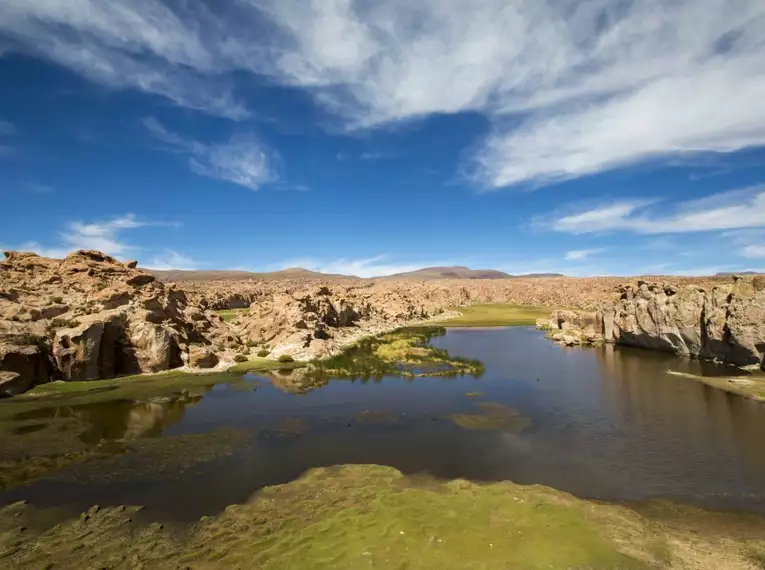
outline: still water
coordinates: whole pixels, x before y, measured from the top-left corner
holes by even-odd
[[[2,503],[24,499],[39,505],[84,508],[92,504],[143,504],[159,518],[186,520],[215,514],[232,503],[243,502],[260,487],[287,482],[313,467],[353,463],[392,465],[405,473],[489,481],[509,479],[519,483],[548,485],[584,497],[611,500],[666,498],[713,508],[765,511],[765,405],[714,389],[694,380],[667,374],[667,370],[700,374],[731,374],[730,369],[663,354],[610,347],[567,349],[547,341],[542,333],[525,327],[491,329],[452,329],[431,343],[456,355],[482,360],[486,371],[481,377],[401,379],[394,376],[368,382],[336,379],[315,386],[297,376],[215,376],[201,396],[158,399],[147,402],[118,401],[67,407],[58,405],[33,412],[40,418],[73,416],[86,426],[77,436],[86,450],[91,445],[112,441],[184,441],[179,436],[206,434],[223,427],[238,433],[236,443],[220,442],[228,451],[197,461],[187,457],[156,469],[150,464],[165,454],[129,453],[105,460],[95,459],[51,470],[35,480],[6,488],[0,495]],[[522,421],[470,430],[453,419],[459,414],[478,414],[483,403],[499,404]],[[0,459],[11,445],[12,434],[0,438]]]

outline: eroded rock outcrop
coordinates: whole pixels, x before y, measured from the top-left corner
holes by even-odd
[[[208,351],[207,363],[225,358],[243,345],[217,315],[189,304],[186,294],[172,285],[166,286],[138,268],[134,262],[122,263],[97,251],[78,251],[61,260],[47,259],[31,253],[7,252],[5,261],[0,262],[0,371],[19,375],[5,381],[0,391],[8,395],[54,379],[87,380],[166,370],[190,363],[190,354],[199,348]]]
[[[418,296],[386,284],[374,286],[315,285],[307,289],[274,295],[252,305],[248,313],[240,317],[237,327],[239,336],[256,344],[273,348],[273,357],[287,353],[299,359],[324,357],[337,353],[343,345],[356,338],[427,319],[442,314],[452,301],[449,296],[435,297],[431,295]]]
[[[698,358],[714,360],[738,366],[765,369],[765,277],[741,278],[736,277],[733,282],[702,286],[643,282],[618,287],[618,299],[601,304],[595,317],[594,329],[597,335],[592,337],[590,323],[584,323],[580,312],[555,312],[547,323],[539,323],[539,327],[555,329],[551,338],[570,344],[584,344],[602,339],[619,344],[676,353]],[[565,342],[563,335],[580,338],[579,342]]]

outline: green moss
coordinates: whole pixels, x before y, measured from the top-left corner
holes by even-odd
[[[480,327],[503,326],[534,325],[537,319],[548,317],[553,309],[547,307],[504,304],[478,304],[462,307],[455,307],[450,310],[460,313],[458,316],[433,323],[434,326],[457,327]]]
[[[241,309],[227,309],[223,310],[215,311],[223,320],[227,322],[231,322],[237,319],[241,315],[249,311],[249,308],[243,308]]]
[[[677,517],[583,500],[544,487],[499,483],[483,485],[458,480],[445,483],[425,478],[408,478],[391,468],[376,466],[344,466],[312,470],[296,481],[258,492],[242,505],[232,505],[215,517],[205,517],[191,527],[141,523],[137,507],[95,508],[55,525],[40,523],[49,515],[21,502],[0,509],[0,566],[16,568],[40,568],[54,564],[58,568],[125,567],[259,568],[265,570],[291,568],[406,568],[410,570],[576,568],[624,570],[663,567],[670,563],[679,568],[747,568],[760,563],[765,524],[762,518],[719,517],[680,507],[684,523],[679,525]]]

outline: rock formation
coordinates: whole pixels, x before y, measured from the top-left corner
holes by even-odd
[[[240,337],[259,345],[266,345],[274,348],[274,356],[289,354],[298,359],[319,358],[335,354],[345,344],[361,336],[380,332],[433,317],[442,313],[451,303],[451,297],[436,298],[415,294],[385,285],[370,287],[364,286],[320,285],[302,290],[279,294],[252,305],[248,314],[241,317],[236,330]]]
[[[0,262],[0,369],[4,374],[0,387],[0,395],[12,395],[53,379],[88,380],[171,369],[190,363],[190,355],[214,346],[222,355],[243,345],[217,315],[189,305],[186,294],[174,287],[163,285],[152,276],[136,268],[135,262],[122,263],[99,252],[78,251],[61,260],[47,259],[31,253],[7,252],[5,261]],[[213,354],[201,360],[207,365],[219,358]]]
[[[624,345],[671,352],[698,358],[714,360],[738,366],[765,369],[765,277],[759,276],[752,278],[734,277],[732,282],[708,286],[639,282],[618,287],[618,300],[602,303],[598,310],[594,322],[583,323],[581,313],[562,314],[558,311],[552,315],[549,322],[537,324],[542,328],[552,328],[551,338],[570,344],[583,344],[600,340]]]

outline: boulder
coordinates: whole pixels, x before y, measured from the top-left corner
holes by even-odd
[[[193,368],[207,369],[214,368],[219,362],[218,356],[208,348],[194,345],[189,348],[188,359],[188,365]]]
[[[18,373],[16,372],[12,372],[0,371],[0,398],[13,396],[27,391],[30,387],[29,382]]]
[[[23,392],[36,385],[48,382],[50,375],[50,364],[47,356],[41,348],[37,345],[22,346],[9,344],[0,344],[0,372],[6,373],[3,395],[7,396]]]

